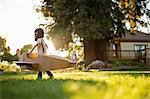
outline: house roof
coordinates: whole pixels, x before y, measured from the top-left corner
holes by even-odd
[[[150,33],[145,33],[137,31],[136,31],[133,33],[128,32],[124,35],[126,36],[123,36],[119,39],[116,40],[127,42],[150,42]]]

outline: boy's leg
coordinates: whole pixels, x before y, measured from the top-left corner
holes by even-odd
[[[49,71],[47,71],[45,72],[49,75],[48,76],[53,78],[53,74]]]
[[[38,73],[38,77],[36,78],[41,79],[42,79],[42,72],[40,70]]]

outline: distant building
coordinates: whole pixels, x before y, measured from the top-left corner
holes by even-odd
[[[150,33],[148,34],[141,32],[137,31],[133,34],[132,32],[132,34],[128,32],[125,36],[123,36],[120,38],[115,39],[114,43],[112,43],[110,47],[108,52],[108,56],[109,60],[115,59],[126,60],[135,60],[142,61],[150,65]]]

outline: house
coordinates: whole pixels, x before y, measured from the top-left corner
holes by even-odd
[[[114,41],[114,43],[112,43],[110,49],[109,47],[108,56],[109,60],[115,59],[126,60],[134,60],[143,61],[150,65],[150,33],[146,33],[148,34],[141,32],[137,31],[133,34],[132,32],[132,34],[128,32],[127,32],[125,36],[123,36],[120,38],[116,38]]]

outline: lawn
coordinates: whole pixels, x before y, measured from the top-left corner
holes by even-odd
[[[33,73],[34,74],[26,73],[28,74],[22,73],[11,73],[1,74],[0,77],[0,93],[1,99],[150,99],[150,71],[125,71],[127,72],[121,71],[122,72],[116,71],[93,71],[89,72],[77,71],[67,71],[63,72],[57,71],[52,71],[54,75],[54,79],[47,79],[47,76],[48,75],[44,74],[43,80],[36,80],[37,75]]]

